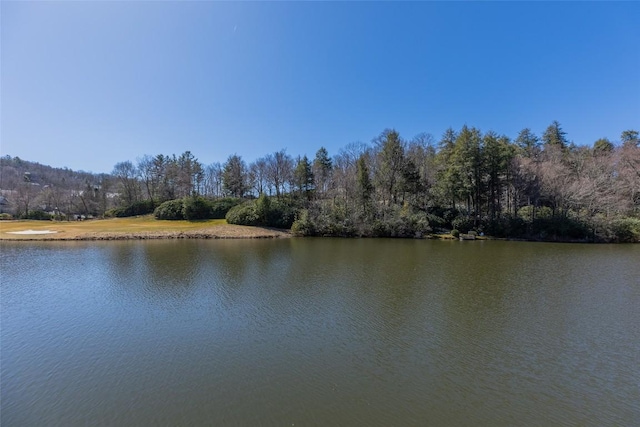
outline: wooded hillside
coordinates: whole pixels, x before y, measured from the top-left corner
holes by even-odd
[[[471,231],[498,236],[551,240],[640,241],[640,144],[638,130],[625,130],[616,144],[603,137],[589,146],[575,145],[568,140],[560,124],[555,120],[540,137],[524,128],[515,139],[491,131],[484,133],[477,128],[465,126],[461,130],[448,129],[439,140],[425,133],[407,141],[392,129],[385,130],[369,144],[351,143],[332,156],[321,146],[313,157],[301,156],[294,158],[284,150],[265,155],[248,164],[238,155],[230,155],[226,162],[202,165],[189,150],[180,155],[145,155],[134,162],[127,160],[116,164],[111,175],[98,175],[52,168],[14,158],[2,157],[1,187],[16,216],[24,216],[35,207],[102,216],[111,208],[132,206],[147,201],[151,210],[163,201],[196,197],[254,199],[261,195],[273,199],[288,212],[294,212],[293,231],[306,235],[365,236],[396,236],[408,237],[452,229],[464,233]],[[233,209],[258,209],[256,202],[250,201]]]

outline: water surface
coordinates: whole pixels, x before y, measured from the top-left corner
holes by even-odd
[[[283,240],[3,243],[1,253],[1,420],[3,426],[146,425],[562,425],[640,425],[640,245],[584,245],[489,241],[453,242],[414,240],[287,239]]]

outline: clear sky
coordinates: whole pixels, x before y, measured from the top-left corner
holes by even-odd
[[[177,154],[189,150],[204,164],[222,161],[236,152],[248,162],[284,148],[293,156],[306,154],[311,157],[324,145],[332,156],[352,141],[368,142],[386,128],[396,128],[405,139],[426,131],[438,140],[449,126],[457,130],[465,124],[515,137],[522,128],[529,127],[539,136],[553,120],[559,120],[569,139],[577,144],[591,144],[602,136],[618,142],[621,131],[640,127],[640,2],[409,2],[312,2],[245,3],[227,2],[19,2],[1,1],[1,104],[0,153],[50,165],[96,172],[110,172],[116,163],[150,154]]]

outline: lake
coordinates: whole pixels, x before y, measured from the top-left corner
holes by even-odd
[[[1,243],[1,425],[10,426],[300,425],[575,426],[640,425],[640,245],[591,245],[490,241],[433,241],[425,240],[297,238],[269,240],[166,240],[162,241]]]

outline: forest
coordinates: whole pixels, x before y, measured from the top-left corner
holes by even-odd
[[[515,139],[490,131],[484,133],[475,127],[463,126],[460,130],[448,129],[438,141],[427,133],[406,140],[394,129],[385,129],[369,143],[351,143],[332,156],[321,146],[313,156],[291,156],[284,149],[264,156],[248,164],[234,153],[223,163],[204,165],[189,151],[176,155],[145,155],[134,161],[126,160],[116,164],[111,173],[98,175],[53,168],[7,156],[0,158],[0,186],[5,217],[68,219],[72,214],[92,217],[140,215],[154,212],[157,219],[183,219],[226,218],[229,223],[289,228],[296,234],[305,236],[420,237],[441,233],[473,233],[496,237],[559,241],[640,242],[640,142],[638,130],[624,130],[616,144],[603,137],[589,146],[570,143],[559,122],[553,121],[540,137],[529,129],[521,130]]]

